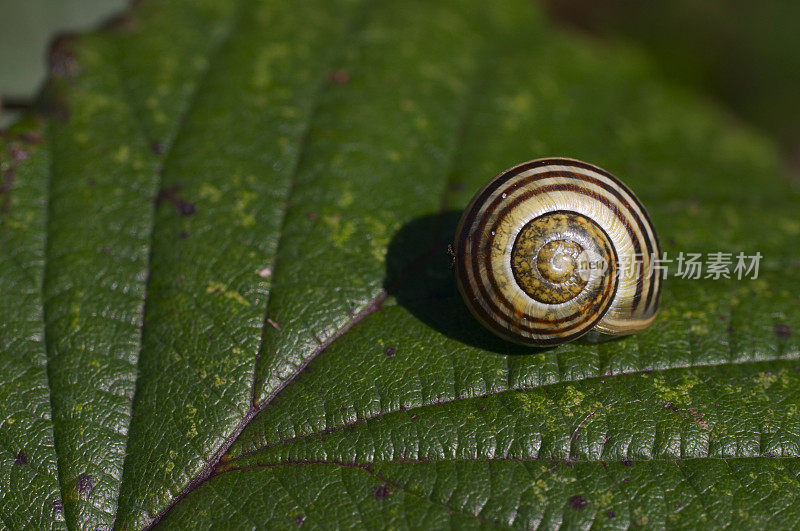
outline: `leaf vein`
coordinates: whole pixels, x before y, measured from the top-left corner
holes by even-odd
[[[402,411],[411,412],[423,409],[436,407],[456,402],[462,400],[470,400],[481,399],[485,396],[497,396],[505,394],[546,389],[565,385],[611,379],[642,374],[661,374],[673,371],[679,371],[697,368],[706,368],[730,366],[752,365],[800,359],[800,354],[789,357],[738,361],[733,363],[726,362],[718,363],[703,363],[692,365],[666,367],[617,372],[612,375],[603,374],[574,380],[567,380],[510,389],[499,389],[477,397],[461,397],[455,394],[452,398],[429,403],[419,404],[408,407],[404,410],[398,408],[392,409],[382,409],[380,413],[364,418],[359,418],[355,420],[338,426],[328,427],[326,429],[299,435],[257,447],[235,458],[239,459],[251,456],[258,452],[285,445],[301,440],[319,436],[324,437],[332,433],[348,429],[362,423],[366,423],[393,413]]]

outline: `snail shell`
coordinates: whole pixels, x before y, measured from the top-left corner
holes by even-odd
[[[455,269],[458,287],[471,313],[486,327],[500,337],[519,344],[539,346],[555,345],[576,339],[591,330],[614,335],[633,333],[649,326],[656,317],[662,280],[652,264],[660,255],[658,240],[645,210],[633,193],[611,174],[593,165],[567,158],[549,158],[530,161],[504,171],[477,193],[462,216],[455,238]]]

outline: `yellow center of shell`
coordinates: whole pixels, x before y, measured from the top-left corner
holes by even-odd
[[[542,276],[547,280],[556,284],[560,284],[564,283],[571,278],[580,267],[578,262],[583,250],[577,243],[564,240],[555,240],[544,245],[539,251],[536,260],[537,269]]]
[[[560,304],[573,299],[579,295],[588,283],[590,270],[587,254],[584,248],[574,240],[578,232],[586,232],[588,219],[569,213],[554,213],[532,220],[521,230],[515,241],[511,256],[511,265],[515,280],[522,290],[535,300],[547,304]]]

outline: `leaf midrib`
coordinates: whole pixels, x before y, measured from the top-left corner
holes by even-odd
[[[47,175],[47,183],[45,187],[44,214],[43,224],[44,228],[42,262],[42,272],[39,284],[40,298],[42,307],[41,312],[41,324],[42,344],[45,354],[46,363],[45,370],[45,376],[47,383],[49,403],[49,414],[53,434],[53,443],[56,471],[56,477],[60,498],[63,502],[65,495],[58,455],[58,449],[55,443],[54,415],[53,394],[49,392],[52,388],[51,383],[51,376],[49,368],[49,357],[47,325],[48,301],[45,297],[44,288],[48,272],[49,236],[49,226],[51,215],[51,206],[54,159],[54,142],[53,125],[49,122],[45,125],[46,139],[46,147],[50,154],[48,162]],[[69,528],[69,523],[64,512],[64,527]]]
[[[482,458],[426,458],[410,459],[406,458],[387,460],[357,461],[325,460],[289,460],[260,463],[249,463],[238,465],[233,461],[226,462],[225,466],[219,468],[217,475],[237,471],[243,471],[262,468],[273,468],[295,466],[312,466],[316,465],[350,467],[362,468],[380,464],[403,465],[472,462],[488,463],[497,462],[515,462],[519,463],[538,462],[568,466],[576,464],[606,464],[618,462],[622,460],[598,459],[577,459],[558,457],[524,457],[497,456]],[[762,455],[738,455],[734,456],[703,456],[643,458],[627,459],[632,467],[639,463],[671,463],[676,464],[695,461],[767,461],[793,460],[800,461],[800,456],[778,456],[770,457]]]
[[[267,395],[262,402],[256,403],[258,379],[256,373],[259,360],[263,353],[264,335],[271,324],[266,319],[269,315],[269,302],[271,298],[271,289],[265,318],[262,324],[262,337],[258,352],[254,361],[250,408],[237,426],[231,433],[199,474],[192,479],[184,490],[164,508],[145,529],[153,529],[165,515],[186,496],[215,475],[216,470],[223,458],[242,432],[257,415],[262,411],[285,389],[294,382],[297,376],[313,361],[326,351],[328,347],[345,334],[355,325],[368,316],[381,310],[383,301],[389,296],[386,290],[382,290],[362,310],[317,347],[283,382]],[[468,120],[468,116],[472,109],[472,102],[478,91],[482,68],[476,68],[468,90],[463,100],[460,116],[453,135],[454,141],[446,175],[441,192],[440,212],[445,211],[447,194],[451,191],[451,185],[454,179],[454,170]],[[309,133],[321,101],[321,97],[329,85],[322,79],[314,97],[315,101],[306,123],[299,145],[298,153],[291,171],[290,182],[284,204],[278,243],[275,254],[274,268],[276,269],[279,261],[281,244],[287,221],[288,211],[296,181],[297,173],[306,151]],[[430,260],[433,249],[428,249],[405,269],[412,269],[418,262]],[[488,53],[485,49],[478,66],[483,67],[488,58]],[[405,279],[404,270],[398,277],[397,285],[402,283]],[[351,28],[349,33],[353,33],[356,28]],[[437,239],[435,234],[431,240]]]

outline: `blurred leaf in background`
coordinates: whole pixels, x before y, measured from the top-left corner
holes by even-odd
[[[21,115],[22,108],[27,107],[35,97],[46,75],[45,53],[49,43],[58,33],[65,32],[83,31],[92,27],[105,18],[127,6],[128,0],[0,0],[0,128],[8,126],[13,120]]]
[[[800,22],[800,2],[793,0],[754,1],[750,0],[660,0],[643,2],[639,0],[609,0],[601,3],[591,0],[548,0],[551,9],[559,19],[592,33],[628,39],[646,47],[656,59],[661,69],[674,79],[705,91],[723,101],[742,117],[773,135],[783,146],[796,175],[800,173]]]

